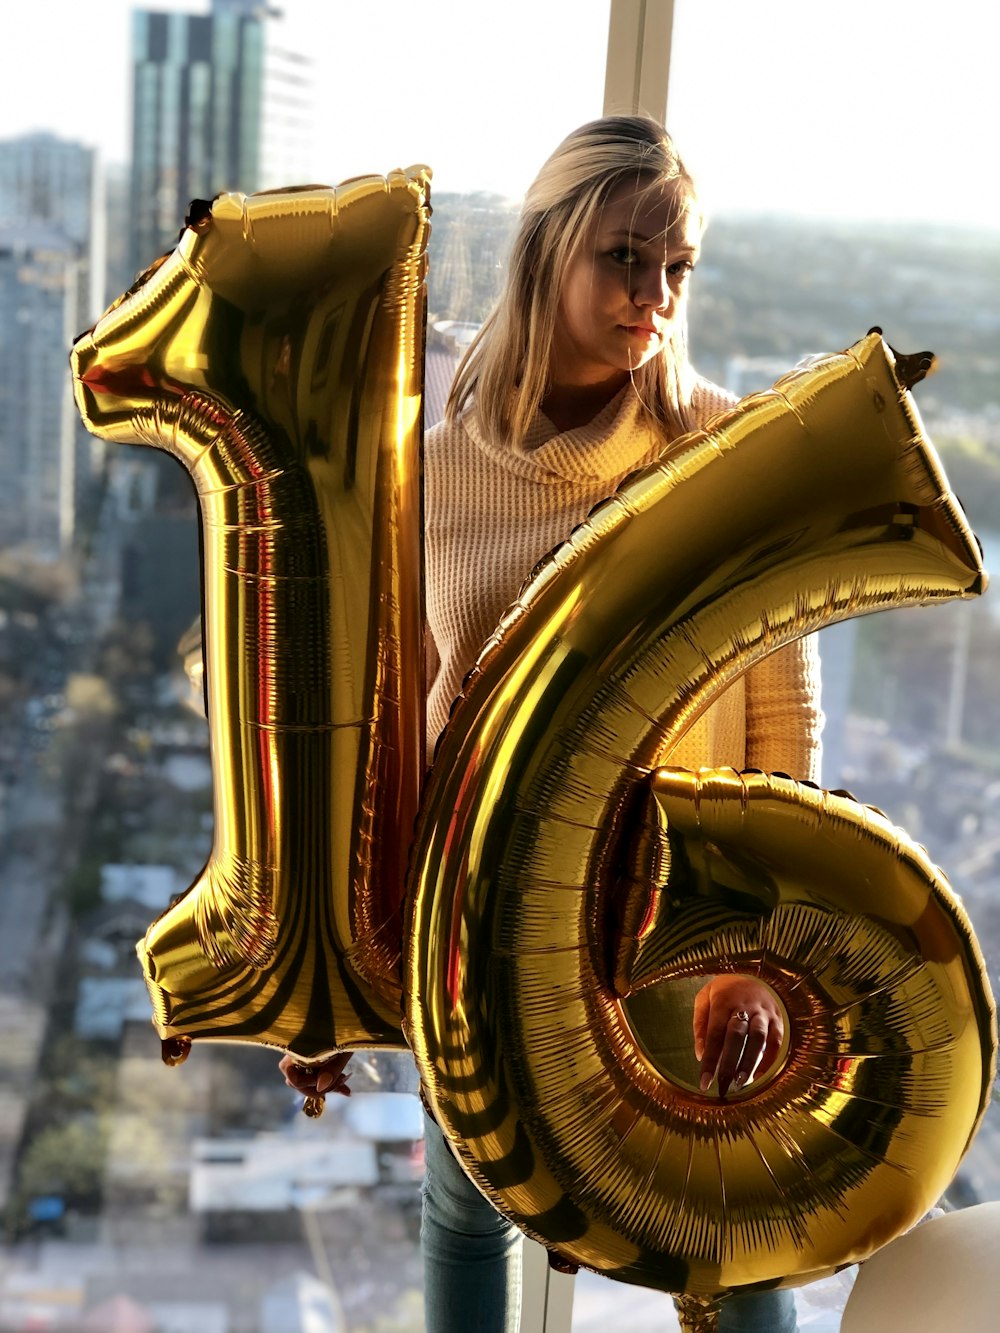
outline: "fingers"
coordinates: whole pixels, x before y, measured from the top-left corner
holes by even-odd
[[[719,1094],[724,1096],[732,1084],[737,1089],[747,1081],[755,1068],[767,1038],[767,1020],[760,1014],[751,1015],[745,1011],[735,1011],[727,1015],[713,1016],[701,1064],[700,1091],[706,1092],[715,1077],[718,1081]]]
[[[695,997],[693,1015],[693,1037],[695,1057],[700,1061],[704,1060],[706,1056],[706,1044],[708,1032],[711,1005],[710,998],[710,987],[706,986],[701,989]]]
[[[768,1019],[761,1013],[749,1014],[745,1011],[736,1011],[730,1017],[727,1024],[725,1041],[716,1072],[720,1095],[724,1096],[731,1088],[737,1092],[754,1074],[767,1041],[768,1033]]]
[[[351,1091],[348,1081],[349,1076],[342,1071],[349,1057],[344,1058],[339,1068],[332,1068],[324,1067],[322,1072],[318,1073],[316,1080],[316,1090],[318,1094],[325,1095],[332,1092],[346,1096],[351,1096]]]
[[[705,1035],[701,1057],[700,1078],[700,1090],[705,1093],[714,1078],[723,1055],[726,1042],[729,1036],[728,1029],[728,1017],[717,1012],[713,1014],[706,1014],[704,1020]],[[741,1036],[740,1045],[741,1050],[743,1042]],[[732,1041],[735,1045],[735,1034]]]
[[[286,1085],[307,1098],[322,1098],[332,1093],[350,1096],[349,1075],[344,1071],[350,1059],[350,1052],[338,1054],[321,1063],[313,1065],[303,1065],[292,1055],[286,1054],[279,1062],[279,1069],[284,1077]]]
[[[700,1062],[699,1088],[704,1094],[717,1079],[719,1097],[737,1091],[773,1066],[780,1052],[784,1034],[783,1018],[771,992],[756,979],[740,976],[716,977],[698,993],[694,1001],[693,1030],[695,1056]]]
[[[770,1023],[768,1030],[767,1038],[756,1073],[761,1076],[768,1072],[778,1059],[784,1038],[784,1025],[779,1017]]]

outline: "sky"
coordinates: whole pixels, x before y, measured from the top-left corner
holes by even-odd
[[[1000,6],[969,0],[677,0],[667,123],[696,178],[710,213],[779,212],[821,217],[952,222],[1000,230],[1000,180],[993,161],[1000,122]],[[288,42],[312,56],[317,80],[313,178],[321,184],[423,160],[432,167],[437,190],[483,189],[518,198],[548,153],[570,128],[601,114],[609,0],[280,0]],[[96,146],[108,162],[124,162],[128,156],[130,11],[134,0],[36,0],[17,9],[0,52],[0,136],[41,128]],[[147,7],[205,12],[208,0],[160,0]]]

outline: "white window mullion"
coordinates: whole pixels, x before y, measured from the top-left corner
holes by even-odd
[[[604,101],[604,114],[642,114],[665,124],[675,0],[611,0]]]

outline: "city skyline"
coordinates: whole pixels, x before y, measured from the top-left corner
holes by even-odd
[[[982,160],[980,145],[1000,116],[1000,105],[990,61],[1000,38],[1000,14],[957,0],[943,24],[938,10],[927,3],[841,1],[834,11],[773,0],[751,7],[724,0],[677,0],[668,123],[701,184],[710,213],[780,212],[798,215],[960,223],[993,229],[1000,227],[1000,188]],[[544,6],[511,0],[500,22],[486,10],[441,0],[421,6],[386,0],[377,11],[310,0],[284,0],[288,46],[304,48],[315,62],[316,108],[311,164],[315,178],[324,183],[421,160],[433,166],[436,189],[519,196],[552,146],[573,126],[601,113],[609,0],[552,0]],[[25,10],[6,44],[0,92],[0,133],[5,137],[41,128],[98,147],[106,165],[127,161],[130,123],[130,0],[104,0],[85,8],[64,0]],[[154,9],[207,13],[207,0],[162,0]]]

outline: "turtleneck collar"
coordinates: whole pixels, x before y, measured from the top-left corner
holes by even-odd
[[[644,417],[633,387],[629,383],[586,425],[560,432],[544,414],[539,412],[529,428],[524,443],[497,447],[483,438],[474,405],[464,414],[463,423],[473,443],[496,463],[516,475],[543,483],[575,483],[583,487],[602,481],[612,481],[634,470],[653,456],[659,447],[657,433]]]

